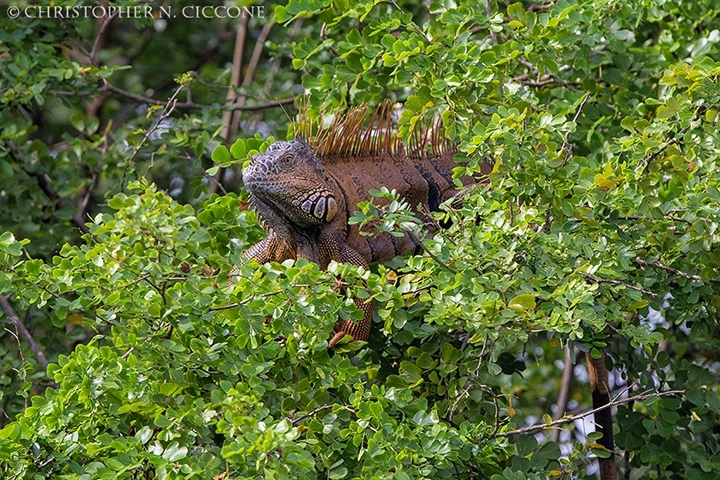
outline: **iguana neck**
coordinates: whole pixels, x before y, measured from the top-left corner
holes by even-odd
[[[250,200],[258,215],[267,230],[269,235],[273,234],[288,245],[293,251],[297,252],[297,245],[294,230],[296,230],[288,220],[282,215],[276,212],[275,209],[260,200],[254,195],[250,194]]]

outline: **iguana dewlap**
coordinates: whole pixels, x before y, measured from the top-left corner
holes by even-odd
[[[348,221],[359,202],[370,200],[369,191],[384,186],[393,189],[413,207],[422,206],[415,211],[420,219],[427,220],[425,212],[438,210],[440,204],[458,193],[452,179],[454,150],[431,146],[429,153],[424,141],[407,148],[398,140],[391,137],[389,126],[390,109],[387,105],[376,111],[369,125],[360,130],[364,110],[355,110],[329,128],[313,146],[302,139],[275,142],[263,153],[257,154],[243,171],[243,181],[249,192],[251,203],[258,213],[268,233],[266,238],[246,251],[244,257],[261,263],[303,258],[316,263],[323,269],[333,260],[369,268],[370,262],[387,262],[396,256],[416,251],[418,246],[409,235],[394,237],[388,234],[361,236],[357,225],[349,225]],[[373,302],[356,299],[355,303],[365,314],[360,322],[346,321],[336,323],[335,334],[329,343],[330,349],[346,334],[357,340],[367,340],[372,322]],[[463,184],[473,183],[472,178],[463,178]]]

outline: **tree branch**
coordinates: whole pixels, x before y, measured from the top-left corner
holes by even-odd
[[[538,3],[530,5],[527,9],[527,11],[532,12],[538,12],[542,11],[547,10],[554,6],[557,3],[554,1],[550,1],[552,2],[542,3]]]
[[[24,325],[22,321],[10,304],[7,295],[0,295],[0,304],[8,317],[12,322],[16,329],[30,347],[42,368],[46,371],[49,363],[41,347],[34,339],[30,332]]]
[[[69,202],[60,196],[54,188],[51,180],[47,174],[36,171],[31,171],[26,168],[23,160],[23,156],[14,143],[9,141],[10,150],[15,157],[16,161],[27,175],[36,179],[39,187],[51,201],[57,202],[62,207],[70,207]],[[80,202],[80,211],[74,214],[70,221],[84,234],[90,232],[84,221],[85,212],[89,198],[84,198]],[[88,197],[92,189],[90,188],[85,192],[85,196]]]
[[[106,81],[100,90],[107,90],[138,102],[150,105],[156,105],[167,106],[169,101],[158,100],[129,92],[113,85]],[[287,98],[254,105],[231,105],[222,107],[223,110],[236,111],[257,111],[266,109],[279,107],[294,103],[295,98]],[[211,105],[201,104],[193,102],[175,102],[175,108],[184,109],[206,109],[211,107]],[[56,94],[62,95],[64,92],[56,92]]]
[[[701,281],[706,282],[698,275],[692,275],[671,267],[669,267],[658,262],[649,263],[641,259],[637,258],[633,262],[642,267],[651,266],[655,268],[660,269],[681,277],[697,281]],[[717,282],[720,280],[713,278],[711,278],[706,280],[709,282]]]
[[[638,291],[656,298],[658,295],[655,293],[644,289],[621,281],[609,279],[600,279],[593,277],[589,275],[582,274],[585,278],[594,282],[599,283],[606,283],[623,286],[626,288]]]
[[[249,20],[247,16],[243,16],[240,20],[236,32],[235,44],[230,82],[229,81],[230,88],[227,92],[226,101],[226,106],[230,106],[238,102],[238,97],[235,90],[240,84],[240,80],[244,56],[244,50],[245,40],[247,36],[247,26]],[[220,136],[229,142],[235,133],[238,119],[237,113],[233,110],[227,110],[223,117],[223,128]]]
[[[255,46],[246,70],[245,76],[242,83],[242,87],[248,87],[251,83],[258,65],[263,48],[266,41],[272,28],[276,23],[272,20],[271,20],[265,24],[262,29],[255,44]],[[242,100],[248,96],[241,96]]]
[[[564,349],[564,360],[563,375],[556,405],[557,405],[557,409],[553,418],[554,421],[559,421],[565,414],[570,397],[570,393],[574,371],[574,365],[572,362],[572,357],[569,346],[567,344]],[[556,442],[559,440],[560,430],[555,428],[551,433],[550,438],[551,441]]]
[[[583,108],[590,97],[592,93],[587,92],[584,96],[573,118],[572,122],[577,125],[577,121],[582,112]],[[572,152],[571,144],[569,142],[570,131],[567,131],[564,137],[564,140],[560,150],[566,150],[566,159],[569,158]]]
[[[486,16],[488,20],[489,21],[492,15],[492,14],[490,6],[490,0],[485,0],[485,10]],[[490,30],[491,39],[493,44],[497,44],[497,37],[496,33],[492,30]]]
[[[105,42],[106,34],[107,29],[115,15],[108,15],[103,18],[103,22],[100,27],[98,31],[94,40],[92,48],[89,54],[89,59],[92,65],[99,66],[97,60],[98,51]]]
[[[573,422],[594,414],[599,411],[634,401],[641,401],[656,396],[660,396],[678,394],[684,394],[686,390],[669,390],[671,391],[647,393],[621,399],[616,399],[601,407],[579,414],[553,421],[546,424],[538,424],[509,431],[497,433],[492,438],[508,437],[514,435],[532,433],[560,425]]]
[[[123,192],[125,188],[125,180],[128,168],[132,165],[139,152],[152,134],[152,133],[158,129],[163,120],[169,117],[174,110],[177,102],[176,98],[185,85],[180,85],[167,103],[162,113],[154,125],[148,130],[143,138],[134,150],[132,156],[129,158],[124,167],[120,185]]]
[[[243,51],[245,39],[247,35],[247,28],[248,18],[245,16],[241,22],[236,43],[235,62],[227,95],[228,100],[233,99],[227,104],[234,104],[239,107],[244,107],[246,96],[238,94],[236,90],[243,61]],[[251,83],[258,65],[264,44],[275,22],[271,21],[264,25],[260,33],[256,42],[242,82],[242,88],[248,87]],[[239,122],[239,111],[233,111],[225,113],[223,122],[224,124],[221,136],[229,143],[232,138],[236,135]],[[212,178],[212,182],[207,188],[208,197],[217,191],[218,186],[222,187],[221,180],[224,169],[219,169]]]
[[[699,120],[701,114],[705,112],[706,107],[699,107],[696,113],[690,120],[687,126],[684,127],[663,144],[657,151],[647,156],[640,162],[636,165],[635,170],[639,170],[644,171],[651,162],[665,151],[670,145],[679,143],[679,137],[689,131],[695,121]]]

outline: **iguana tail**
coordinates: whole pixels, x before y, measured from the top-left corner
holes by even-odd
[[[600,480],[617,480],[617,470],[614,457],[615,455],[615,449],[613,435],[613,424],[612,409],[607,405],[610,403],[609,380],[608,370],[605,364],[605,353],[603,349],[601,358],[593,358],[590,353],[586,353],[586,358],[593,402],[593,409],[596,410],[594,417],[597,430],[603,434],[598,443],[610,452],[609,458],[599,458]]]

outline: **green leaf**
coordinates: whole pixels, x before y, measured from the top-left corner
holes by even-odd
[[[154,431],[147,426],[143,426],[135,435],[135,436],[143,445],[148,443],[148,441],[152,438]]]
[[[606,449],[603,445],[595,443],[590,443],[588,444],[593,454],[602,459],[609,458],[613,454]]]
[[[517,438],[516,446],[518,455],[523,456],[529,456],[534,452],[538,445],[538,441],[534,436],[530,435],[522,435]]]
[[[409,110],[416,112],[420,112],[424,110],[425,103],[420,97],[415,95],[411,95],[407,100],[404,106]]]
[[[188,452],[188,448],[184,446],[182,447],[179,446],[178,442],[173,442],[166,447],[162,455],[162,457],[166,459],[171,462],[175,462],[186,457]]]
[[[532,311],[536,308],[535,295],[531,294],[520,294],[510,300],[507,307],[519,313],[524,313],[528,311]]]
[[[231,159],[230,153],[226,147],[222,145],[218,145],[213,151],[211,157],[214,162],[219,163],[225,163],[230,161]]]
[[[516,20],[520,20],[524,19],[525,9],[522,3],[517,2],[510,4],[507,8],[507,13],[510,18]]]
[[[439,420],[436,411],[432,411],[428,414],[424,411],[418,411],[413,417],[413,422],[420,426],[426,426],[438,424]]]
[[[343,466],[341,466],[332,470],[331,470],[328,476],[329,479],[342,479],[347,477],[349,472],[347,468]]]
[[[431,355],[426,352],[422,352],[420,356],[416,359],[416,365],[422,369],[429,369],[434,367],[436,363],[433,359]]]
[[[230,152],[233,158],[238,159],[245,159],[247,150],[245,141],[242,139],[237,139],[230,148]]]
[[[3,428],[0,432],[0,438],[3,439],[15,441],[19,441],[22,431],[20,424],[16,423],[10,423]]]
[[[20,256],[22,253],[22,247],[23,243],[17,241],[12,233],[7,231],[0,234],[0,250],[10,255],[15,256]]]
[[[407,361],[401,361],[399,369],[400,374],[408,383],[413,384],[421,380],[422,378],[422,372],[421,368],[414,363]]]

